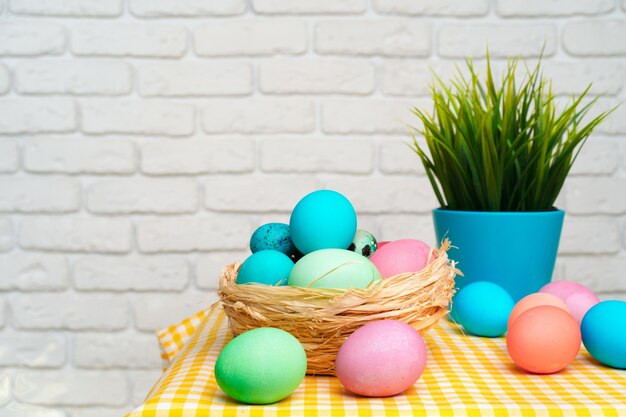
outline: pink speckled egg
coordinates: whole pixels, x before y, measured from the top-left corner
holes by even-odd
[[[401,273],[420,271],[426,266],[429,260],[430,248],[427,244],[421,241],[413,239],[402,239],[390,242],[379,248],[371,255],[369,259],[377,268],[383,278],[388,278]]]
[[[558,297],[565,302],[570,312],[579,324],[581,323],[584,316],[591,307],[599,303],[599,300],[595,293],[585,286],[579,283],[571,281],[556,281],[548,284],[541,288],[539,292],[552,294]]]
[[[368,323],[349,336],[338,351],[335,366],[338,379],[346,389],[356,394],[373,397],[382,397],[396,395],[411,387],[418,380],[425,368],[427,355],[425,342],[419,333],[412,327],[402,322],[393,320],[381,320]]]

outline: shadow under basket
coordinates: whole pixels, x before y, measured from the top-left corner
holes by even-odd
[[[225,267],[221,275],[218,294],[233,334],[238,335],[246,331],[261,327],[276,327],[289,332],[301,342],[305,349],[307,357],[307,375],[335,375],[334,365],[337,352],[347,337],[363,325],[376,320],[398,320],[410,325],[423,335],[448,313],[448,307],[454,291],[454,278],[459,273],[454,262],[449,260],[446,252],[450,245],[449,240],[444,240],[440,248],[432,251],[433,261],[418,273],[403,273],[375,283],[364,289],[335,289],[261,285],[255,284],[237,285],[235,280],[241,263],[234,263]]]

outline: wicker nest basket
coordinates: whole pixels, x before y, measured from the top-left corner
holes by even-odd
[[[440,248],[432,251],[434,259],[427,267],[417,273],[400,274],[371,285],[365,289],[351,289],[347,290],[258,285],[254,284],[236,286],[236,276],[241,263],[234,263],[225,267],[220,278],[219,298],[235,336],[257,327],[276,327],[292,333],[304,346],[308,359],[307,375],[335,375],[334,364],[337,353],[344,340],[357,329],[370,321],[385,319],[399,320],[410,325],[423,334],[436,324],[447,313],[447,309],[454,291],[454,277],[459,273],[454,262],[449,260],[446,253],[450,243],[446,239]]]

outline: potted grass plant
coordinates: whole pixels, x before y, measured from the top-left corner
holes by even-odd
[[[413,142],[411,146],[422,162],[440,206],[432,212],[438,241],[448,236],[456,248],[450,250],[450,258],[456,260],[464,276],[457,279],[456,287],[460,288],[475,281],[492,281],[505,288],[516,301],[528,294],[535,292],[551,280],[565,212],[553,205],[581,148],[594,129],[610,112],[604,112],[593,118],[585,117],[596,100],[584,100],[588,89],[564,105],[553,97],[550,83],[541,75],[540,64],[519,72],[519,60],[511,60],[497,81],[488,56],[485,75],[480,78],[471,60],[467,61],[468,74],[464,76],[460,70],[455,78],[448,84],[437,77],[432,87],[433,109],[431,113],[415,107],[412,111],[422,123],[422,128],[412,130]],[[416,132],[424,136],[425,144],[418,142]]]

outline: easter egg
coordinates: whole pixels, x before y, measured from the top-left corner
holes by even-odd
[[[376,266],[383,277],[388,278],[402,273],[413,272],[418,272],[426,266],[429,260],[429,255],[431,250],[429,246],[423,242],[413,239],[403,239],[390,242],[382,247],[379,247],[370,258],[370,259]]]
[[[348,249],[362,255],[366,257],[370,257],[377,249],[377,241],[374,236],[370,232],[363,230],[357,230],[355,236],[352,241]]]
[[[522,313],[514,322],[508,332],[506,343],[509,356],[519,367],[529,372],[540,374],[547,374],[557,372],[568,366],[576,357],[579,351],[581,342],[581,334],[578,323],[572,316],[561,308],[549,305],[545,305],[532,308]]]
[[[365,288],[372,283],[381,279],[380,274],[370,260],[354,252],[340,249],[323,249],[308,254],[298,261],[293,268],[289,276],[289,285],[301,287],[320,288]]]
[[[492,337],[498,337],[503,335],[507,330],[507,324],[509,316],[514,306],[513,298],[501,287],[494,283],[485,281],[479,281],[468,285],[461,289],[456,295],[454,299],[453,310],[453,315],[467,332],[477,336]]]
[[[355,235],[357,226],[356,213],[351,203],[340,193],[330,190],[318,190],[307,195],[296,205],[291,215],[289,225],[292,240],[299,251],[306,255],[316,250],[330,248],[347,249]]]
[[[282,223],[269,223],[261,226],[255,230],[250,239],[250,247],[252,254],[262,250],[273,250],[278,251],[286,255],[291,257],[297,250],[291,239],[289,229],[289,225]]]
[[[591,307],[599,302],[599,300],[593,291],[579,283],[571,281],[556,281],[548,284],[541,288],[539,292],[552,294],[564,301],[573,317],[574,317],[580,325],[584,316]]]
[[[615,300],[607,300],[599,303],[590,308],[583,318],[581,328],[582,336],[582,340],[587,350],[595,359],[604,364],[611,367],[621,369],[626,369],[626,302]]]
[[[304,378],[307,366],[307,359],[304,349],[298,340],[288,332],[275,328],[264,327],[248,331],[236,337],[225,346],[219,355],[215,365],[215,378],[222,391],[231,397],[241,402],[252,404],[266,404],[273,403],[289,396],[300,384]]]
[[[243,263],[239,269],[236,280],[237,284],[249,284],[253,283],[271,285],[286,285],[291,271],[294,266],[293,261],[283,253],[272,250],[261,250],[248,257]]]
[[[381,241],[383,242],[378,242],[377,245],[377,249],[382,247],[388,244],[389,243],[391,242],[389,241]]]
[[[425,342],[419,333],[412,327],[402,322],[393,320],[380,320],[371,322],[358,329],[346,339],[338,351],[335,364],[337,378],[345,388],[354,393],[365,396],[378,397],[392,396],[401,393],[413,385],[418,380],[425,368],[427,354]]]
[[[532,308],[543,305],[549,305],[557,307],[569,313],[567,306],[562,300],[554,295],[547,293],[533,293],[521,299],[514,307],[510,314],[507,327],[510,329],[513,322],[524,312]]]

